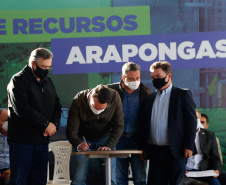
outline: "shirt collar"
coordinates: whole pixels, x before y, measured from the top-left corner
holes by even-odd
[[[172,83],[170,86],[162,91],[162,93],[159,92],[161,91],[156,90],[157,94],[162,95],[166,95],[171,93],[172,87]]]

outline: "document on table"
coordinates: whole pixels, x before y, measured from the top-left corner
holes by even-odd
[[[184,174],[188,177],[203,177],[214,176],[218,176],[218,174],[214,173],[214,170],[208,170],[204,171],[190,171],[187,173]]]

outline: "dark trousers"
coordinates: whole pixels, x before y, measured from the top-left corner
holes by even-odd
[[[184,158],[178,159],[177,160],[173,157],[169,146],[163,146],[149,145],[149,150],[148,155],[150,160],[149,167],[148,181],[148,185],[169,185],[167,184],[174,185],[178,185],[180,182],[183,177],[184,179],[185,173],[185,164],[186,160]]]
[[[10,185],[46,185],[47,179],[47,174],[48,152],[48,146],[47,144],[43,145],[37,145],[21,143],[14,142],[10,142],[9,144],[10,148],[10,166],[11,172],[10,181]]]
[[[220,182],[222,185],[226,185],[226,171],[221,171],[220,176],[218,178]]]

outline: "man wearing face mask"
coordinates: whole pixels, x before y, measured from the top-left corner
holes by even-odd
[[[107,86],[116,90],[119,94],[121,98],[123,106],[124,116],[124,130],[122,135],[119,141],[116,146],[116,149],[119,150],[140,149],[139,144],[140,138],[139,133],[141,121],[140,114],[141,105],[144,99],[147,95],[151,93],[151,90],[145,86],[140,82],[140,66],[132,62],[128,62],[123,65],[122,70],[122,78],[121,82],[109,85]],[[128,173],[129,163],[131,166],[134,185],[141,185],[147,183],[142,181],[147,178],[143,176],[143,171],[146,171],[146,163],[141,159],[139,155],[134,155],[134,153],[131,157],[125,158],[117,158],[117,172],[116,176],[118,185],[128,185]]]
[[[149,166],[148,184],[155,185],[178,185],[185,173],[185,158],[192,156],[197,123],[195,112],[195,105],[190,90],[178,88],[172,85],[172,75],[170,63],[165,61],[163,62],[159,61],[152,64],[150,68],[153,85],[158,90],[146,97],[142,111],[142,118],[143,120],[142,125],[143,143],[142,147],[143,147],[146,159],[150,159]]]
[[[51,68],[53,55],[48,49],[42,48],[33,49],[29,59],[29,64],[24,67],[21,71],[13,76],[10,81],[7,88],[8,94],[8,109],[9,113],[8,126],[8,138],[10,149],[10,165],[11,171],[10,184],[19,185],[24,185],[28,184],[37,185],[35,184],[45,185],[47,180],[48,147],[49,137],[55,133],[60,121],[61,113],[61,105],[55,89],[55,87],[51,79],[47,75],[50,68]]]
[[[202,126],[203,124],[204,129],[208,129],[209,127],[209,117],[205,114],[201,114],[201,119],[200,119]],[[222,170],[218,178],[218,179],[222,185],[226,184],[226,171],[224,170]],[[221,148],[219,139],[216,136],[216,141],[217,141],[219,156],[220,154],[221,163],[223,166],[223,160]]]
[[[73,152],[78,151],[76,152],[91,150],[91,151],[96,150],[104,151],[105,150],[113,150],[121,135],[123,131],[124,122],[123,119],[123,112],[122,105],[119,94],[114,90],[107,87],[103,85],[97,85],[94,89],[90,89],[79,92],[75,97],[70,108],[68,115],[67,127],[66,132],[67,137],[73,147]],[[86,176],[90,159],[89,159],[84,155],[71,155],[72,181],[71,185],[84,185],[86,180]],[[111,158],[111,172],[112,184],[116,185],[115,174],[115,158]]]
[[[8,113],[7,109],[4,109],[0,110],[0,185],[7,185],[9,184],[10,168],[9,170],[10,166],[9,153],[9,148],[7,140],[8,121]]]
[[[195,179],[208,183],[210,185],[220,185],[218,178],[219,175],[222,167],[217,145],[215,133],[211,131],[204,129],[204,127],[200,121],[201,116],[200,111],[196,110],[197,121],[197,125],[195,142],[195,146],[194,146],[197,152],[189,158],[187,159],[187,163],[185,167],[187,171],[185,172],[187,173],[190,171],[197,171],[214,170],[214,171],[217,175],[218,176],[212,177],[196,177]]]

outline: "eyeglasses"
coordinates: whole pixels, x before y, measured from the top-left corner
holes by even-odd
[[[45,69],[52,70],[52,66],[39,65],[35,62],[34,62],[37,66],[43,69]]]

